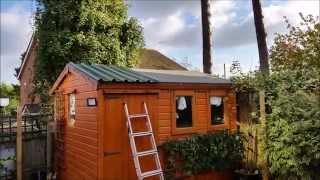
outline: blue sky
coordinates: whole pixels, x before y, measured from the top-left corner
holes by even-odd
[[[192,64],[194,69],[202,70],[202,50],[200,6],[200,1],[194,0],[127,0],[129,7],[129,15],[138,18],[144,29],[144,35],[146,43],[146,47],[158,50],[178,62],[186,61]],[[258,56],[251,4],[251,0],[216,0],[211,3],[213,39],[213,73],[222,75],[223,69],[223,64],[226,64],[227,72],[229,67],[233,60],[239,60],[243,71],[247,71],[256,69],[258,65]],[[1,82],[5,82],[18,83],[14,76],[14,68],[20,65],[20,55],[26,48],[32,32],[32,25],[36,2],[31,0],[1,0],[1,69],[0,78]],[[265,25],[268,36],[267,37],[268,46],[270,47],[275,33],[282,33],[286,32],[283,16],[287,16],[291,23],[296,24],[299,22],[299,12],[319,16],[319,0],[262,0]]]

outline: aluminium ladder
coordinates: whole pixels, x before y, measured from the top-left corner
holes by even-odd
[[[159,176],[159,180],[164,180],[163,172],[161,166],[159,157],[155,140],[150,119],[148,112],[146,103],[144,101],[143,103],[144,109],[144,113],[140,114],[136,114],[130,115],[129,114],[127,103],[124,103],[124,108],[127,119],[127,123],[129,139],[135,167],[138,179],[138,180],[142,180],[145,178],[155,176]],[[139,157],[143,157],[144,156],[152,156],[154,157],[157,169],[149,171],[143,172],[141,170],[139,159]],[[151,146],[152,144],[152,149],[147,151],[137,152],[137,149],[135,141],[135,137],[144,137],[142,136],[146,136],[150,138]],[[132,124],[131,120],[137,118],[142,118],[146,119],[146,125],[148,130],[145,132],[133,132]]]

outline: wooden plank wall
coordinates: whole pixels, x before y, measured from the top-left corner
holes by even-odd
[[[208,95],[208,91],[196,91],[195,93],[196,103],[195,101],[196,107],[196,116],[197,116],[196,120],[197,132],[200,133],[205,133],[208,131],[207,126],[208,128],[209,114],[209,107],[208,102],[209,104]]]
[[[164,90],[160,90],[159,97],[159,124],[157,138],[159,144],[163,143],[169,139],[174,138],[184,137],[190,135],[190,133],[182,135],[175,135],[172,131],[172,123],[175,123],[172,118],[172,114],[174,110],[173,106],[174,90],[168,90],[162,89]],[[209,104],[209,93],[215,90],[188,90],[195,93],[195,98],[196,114],[196,118],[194,119],[194,123],[195,129],[193,133],[206,133],[215,129],[209,126],[210,117]],[[236,129],[236,104],[235,95],[233,91],[228,89],[224,89],[227,99],[227,116],[228,122],[229,121],[225,128],[232,129]],[[221,129],[220,127],[215,130]]]
[[[94,86],[87,80],[78,75],[69,73],[58,89],[64,93],[65,111],[65,129],[63,141],[64,145],[61,157],[65,158],[61,162],[57,162],[58,166],[63,167],[58,173],[58,179],[73,179],[76,177],[80,179],[97,179],[98,173],[98,137],[97,112],[97,107],[87,107],[87,97],[93,97],[97,98],[97,92]],[[76,115],[75,122],[73,126],[68,125],[68,94],[75,91],[76,99]]]
[[[94,97],[98,99],[98,92],[95,85],[80,75],[69,73],[59,87],[58,91],[64,92],[65,106],[65,112],[68,112],[68,94],[74,92],[76,93],[76,120],[74,126],[69,126],[67,121],[68,117],[68,113],[65,113],[65,129],[64,127],[63,151],[58,151],[63,159],[59,162],[57,162],[59,167],[62,167],[58,175],[58,179],[73,179],[77,176],[77,179],[98,179],[98,163],[100,159],[98,157],[100,144],[98,140],[98,120],[97,116],[98,112],[98,107],[87,107],[86,101],[88,97]],[[173,109],[175,88],[160,88],[159,93],[158,120],[157,127],[153,127],[157,131],[156,138],[158,145],[159,145],[171,138],[176,138],[185,137],[191,134],[173,134],[172,123],[175,123],[173,119],[174,107]],[[212,127],[209,127],[209,95],[213,90],[207,88],[203,89],[195,87],[188,90],[194,92],[196,116],[194,119],[194,124],[195,128],[194,133],[206,133],[212,130]],[[236,128],[235,124],[236,118],[236,111],[235,96],[233,92],[228,89],[224,89],[228,98],[227,105],[229,122],[226,128]],[[124,89],[132,87],[130,85],[126,85]],[[101,139],[100,138],[100,143],[103,143]],[[148,88],[156,88],[151,86]],[[134,87],[129,90],[135,89]]]
[[[158,133],[156,137],[158,141],[158,145],[160,145],[169,139],[176,138],[180,138],[185,137],[190,135],[190,133],[182,134],[177,135],[173,133],[172,127],[172,123],[175,123],[173,119],[172,113],[175,113],[173,106],[174,105],[173,100],[175,100],[174,95],[174,90],[160,90],[159,97],[159,118]],[[194,133],[208,133],[209,131],[216,130],[210,124],[209,96],[215,90],[188,90],[194,92],[195,102],[195,108],[196,114],[195,119],[193,119],[195,128]],[[229,121],[225,127],[229,129],[236,129],[236,106],[235,95],[232,90],[224,89],[223,92],[227,98],[226,106],[227,108],[227,115],[226,119]],[[226,172],[208,171],[208,172],[186,178],[186,179],[191,180],[208,180],[212,179],[227,180],[232,180],[233,178],[232,173],[227,171]],[[166,162],[164,153],[160,148],[160,157],[162,162]],[[162,164],[164,169],[165,165]]]
[[[169,139],[171,135],[171,102],[171,92],[168,90],[161,90],[159,94],[159,114],[158,133],[157,137],[158,143],[162,143]]]

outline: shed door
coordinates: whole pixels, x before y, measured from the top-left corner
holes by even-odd
[[[127,102],[130,115],[131,114],[143,113],[143,102],[146,102],[150,116],[154,133],[157,134],[157,107],[158,99],[156,94],[127,94],[123,95],[111,94],[106,94],[106,100],[104,128],[104,179],[116,179],[123,180],[130,179],[135,179],[136,175],[128,136],[128,130],[126,126],[126,118],[124,110],[123,103]],[[149,138],[141,137],[140,139],[136,139],[138,150],[142,151],[150,148]],[[148,157],[142,160],[141,159],[142,169],[145,171],[153,169],[153,157]],[[145,119],[135,119],[133,124],[135,129],[138,131],[143,131],[145,127]]]

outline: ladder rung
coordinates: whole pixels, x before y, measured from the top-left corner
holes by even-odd
[[[128,118],[133,118],[146,117],[149,115],[147,114],[133,114],[128,116],[130,117]]]
[[[150,171],[142,173],[141,176],[144,178],[148,177],[162,174],[162,171],[160,170],[152,170],[154,171]]]
[[[150,131],[146,132],[142,132],[134,133],[130,134],[135,137],[146,136],[152,135],[152,132]]]
[[[127,125],[129,129],[128,135],[129,135],[131,150],[133,156],[134,164],[138,178],[142,180],[145,178],[155,176],[159,176],[161,180],[163,180],[164,179],[159,158],[158,152],[156,147],[156,144],[152,130],[152,126],[148,112],[147,106],[145,102],[143,103],[144,107],[144,113],[139,114],[135,114],[129,115],[128,108],[126,103],[124,103],[124,108],[127,119]],[[139,159],[139,157],[147,156],[151,155],[150,156],[152,155],[154,159],[157,166],[157,169],[149,171],[142,173],[141,170]],[[137,148],[135,142],[135,137],[139,137],[140,136],[147,136],[151,137],[150,140],[152,144],[153,149],[145,151],[137,152]],[[139,118],[144,117],[145,117],[147,127],[148,125],[148,129],[145,133],[144,131],[140,132],[133,132],[131,121],[132,118]]]
[[[157,153],[157,150],[153,149],[151,150],[150,150],[139,152],[138,151],[136,155],[139,157],[143,156],[152,155]]]

